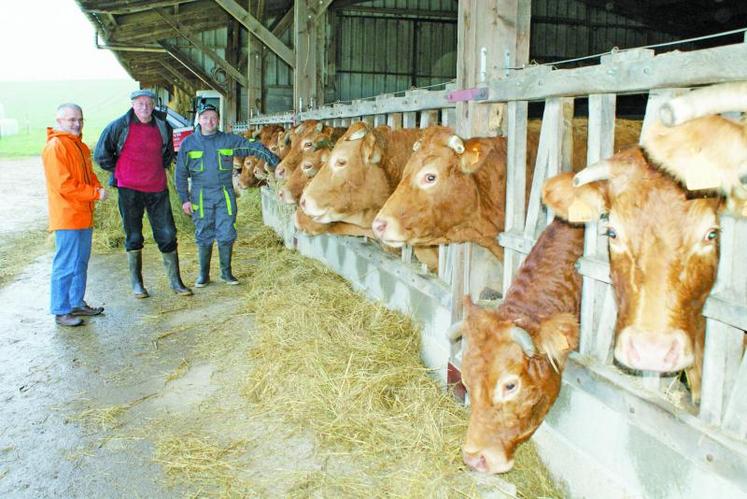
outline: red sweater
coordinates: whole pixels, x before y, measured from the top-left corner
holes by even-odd
[[[129,127],[128,135],[116,164],[115,175],[118,187],[126,188],[144,192],[160,192],[166,189],[167,184],[166,173],[162,160],[161,148],[162,142],[158,128],[152,123],[147,124],[132,122]]]

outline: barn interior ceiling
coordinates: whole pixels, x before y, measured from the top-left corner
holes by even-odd
[[[244,8],[277,38],[293,25],[293,0],[241,0],[237,1],[195,0],[75,0],[97,29],[96,43],[102,48],[110,48],[131,76],[145,85],[176,85],[187,91],[207,87],[219,87],[223,84],[212,74],[206,74],[182,49],[179,40],[188,40],[189,44],[209,55],[210,47],[200,45],[199,33],[229,27],[228,40],[224,60],[215,62],[223,69],[223,75],[245,84],[246,71],[239,60],[238,33],[242,28],[238,21],[224,7],[228,2]],[[631,18],[655,30],[668,33],[678,38],[687,38],[744,27],[747,19],[747,0],[582,0],[586,5]],[[356,0],[323,0],[319,3],[331,10],[354,9],[390,16],[412,17],[420,11],[375,7],[376,2]],[[444,15],[453,16],[453,12],[444,12]],[[725,42],[715,41],[711,45]]]

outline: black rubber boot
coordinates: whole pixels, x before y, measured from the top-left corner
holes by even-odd
[[[127,252],[128,257],[128,261],[132,291],[136,298],[147,298],[149,295],[143,284],[142,271],[142,250],[133,250]]]
[[[192,291],[184,285],[180,276],[179,263],[177,251],[175,250],[171,252],[162,254],[164,265],[166,270],[170,285],[176,294],[187,296],[192,295]]]
[[[209,274],[212,252],[212,244],[208,245],[210,246],[198,245],[198,251],[199,273],[195,283],[195,287],[200,288],[205,287],[210,281]]]
[[[233,243],[227,244],[218,244],[221,274],[221,280],[228,284],[233,285],[239,284],[239,281],[233,276],[231,268],[232,251]]]

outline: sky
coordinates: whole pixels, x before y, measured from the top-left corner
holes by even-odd
[[[0,0],[2,4],[0,8],[0,81],[107,79],[131,79],[110,51],[95,48],[95,32],[92,25],[74,0]]]

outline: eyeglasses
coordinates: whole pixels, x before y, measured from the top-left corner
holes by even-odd
[[[63,119],[62,121],[73,123],[78,122],[83,123],[85,119],[81,118],[80,119],[74,118],[70,118],[68,119]]]

